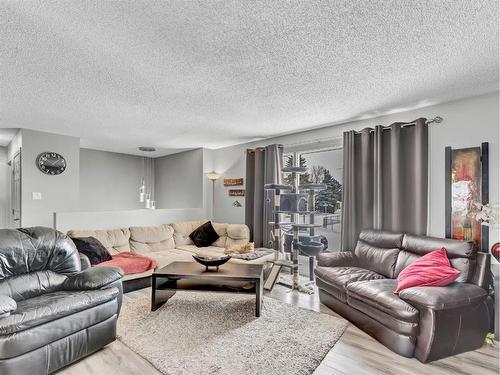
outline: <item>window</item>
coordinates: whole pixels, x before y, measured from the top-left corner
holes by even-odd
[[[289,153],[284,155],[284,166],[293,166],[295,157],[297,160],[297,165],[307,168],[307,173],[299,176],[299,184],[312,183],[323,184],[327,184],[327,189],[315,193],[316,210],[315,223],[322,226],[315,229],[315,234],[324,236],[328,242],[328,246],[325,251],[331,252],[340,250],[341,243],[340,239],[341,235],[341,213],[342,208],[341,204],[342,192],[342,168],[343,153],[341,148],[336,148],[316,151],[306,151],[299,153]],[[289,184],[293,184],[290,176],[285,175],[285,183]],[[306,221],[310,219],[305,218]]]

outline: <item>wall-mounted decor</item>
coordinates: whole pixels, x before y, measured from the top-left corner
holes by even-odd
[[[57,153],[53,152],[42,152],[37,156],[36,160],[36,164],[39,170],[43,173],[49,175],[58,175],[63,173],[66,168],[66,162],[65,158],[61,155]]]
[[[445,154],[446,165],[445,169],[446,175],[446,190],[445,194],[446,212],[446,238],[475,241],[481,250],[488,252],[488,226],[481,226],[481,221],[476,218],[478,206],[488,204],[488,142],[476,147],[457,149],[446,147]]]
[[[229,192],[229,196],[245,196],[245,190],[243,189],[230,189]]]
[[[243,184],[243,178],[235,178],[231,179],[224,179],[224,186],[242,186]]]

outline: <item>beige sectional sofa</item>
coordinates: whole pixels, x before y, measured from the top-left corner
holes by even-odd
[[[235,245],[248,243],[250,237],[249,228],[245,225],[239,224],[211,223],[220,237],[211,247],[196,247],[188,236],[192,231],[208,220],[200,221],[187,221],[155,226],[139,226],[106,230],[70,230],[67,234],[71,237],[96,237],[112,255],[124,252],[132,252],[147,256],[157,261],[157,268],[161,268],[175,261],[194,261],[191,255],[195,254],[209,256],[225,255],[224,250]],[[228,262],[248,264],[264,264],[273,259],[274,255],[270,254],[254,260],[244,260],[233,258]],[[142,273],[126,275],[123,280],[127,281],[149,277],[153,270]]]

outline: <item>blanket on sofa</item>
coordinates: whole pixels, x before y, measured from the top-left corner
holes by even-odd
[[[111,260],[99,263],[99,264],[95,266],[113,266],[122,269],[125,275],[137,273],[141,273],[155,268],[157,264],[156,260],[150,258],[145,256],[133,253],[125,252],[115,255],[113,255]]]
[[[248,253],[238,254],[233,254],[232,257],[233,258],[241,259],[246,260],[252,260],[257,259],[270,254],[274,252],[274,250],[272,249],[262,248],[258,248],[253,251]]]

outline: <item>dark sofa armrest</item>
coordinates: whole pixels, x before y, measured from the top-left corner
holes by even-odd
[[[459,308],[464,306],[473,305],[485,300],[487,293],[483,288],[472,284],[457,282],[444,287],[416,287],[405,289],[399,293],[399,297],[412,305],[421,306],[434,310],[445,310]]]
[[[66,279],[63,286],[65,290],[85,290],[100,289],[108,286],[118,281],[120,281],[124,274],[122,270],[116,267],[104,266],[99,266],[97,267],[90,268],[71,276]]]
[[[79,254],[81,265],[81,269],[82,271],[87,269],[91,268],[91,264],[89,258],[84,254],[79,252]]]
[[[11,298],[11,297],[3,295],[0,295],[0,318],[8,316],[17,309],[17,305],[16,301]]]
[[[342,251],[338,252],[330,253],[325,253],[318,255],[317,259],[318,261],[318,266],[332,267],[353,266],[357,266],[357,259],[352,251]]]

